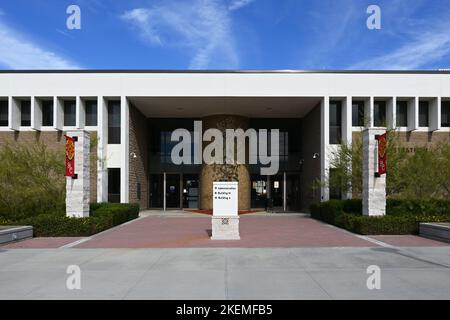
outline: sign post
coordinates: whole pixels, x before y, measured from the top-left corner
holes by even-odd
[[[89,163],[90,141],[90,136],[88,132],[81,130],[76,130],[67,132],[66,139],[66,216],[71,217],[89,217],[90,186],[90,167]]]
[[[386,130],[371,128],[366,128],[363,133],[363,214],[370,216],[383,216],[386,212],[386,185],[387,163],[387,141]]]
[[[212,240],[240,240],[239,227],[238,204],[238,182],[213,182],[213,205],[212,228]]]

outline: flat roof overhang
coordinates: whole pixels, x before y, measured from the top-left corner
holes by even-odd
[[[128,97],[129,101],[148,118],[201,118],[209,115],[222,114],[240,115],[251,118],[302,118],[321,102],[321,97]]]

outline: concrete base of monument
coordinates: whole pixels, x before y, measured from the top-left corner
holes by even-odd
[[[211,240],[240,240],[239,227],[239,216],[212,216],[212,233]]]

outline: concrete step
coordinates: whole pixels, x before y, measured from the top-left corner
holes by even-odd
[[[32,238],[33,236],[33,227],[31,226],[0,226],[0,244],[5,244],[25,239]]]
[[[419,235],[423,237],[429,238],[431,239],[445,242],[450,243],[450,223],[420,223],[419,230]]]

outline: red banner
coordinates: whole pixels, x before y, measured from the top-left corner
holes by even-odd
[[[376,138],[378,141],[378,175],[386,174],[387,170],[387,137],[386,133],[382,135],[378,135]]]
[[[66,151],[66,176],[69,177],[74,177],[75,175],[75,163],[74,159],[75,151],[75,139],[71,137],[65,135],[66,139],[66,147],[65,145]]]

